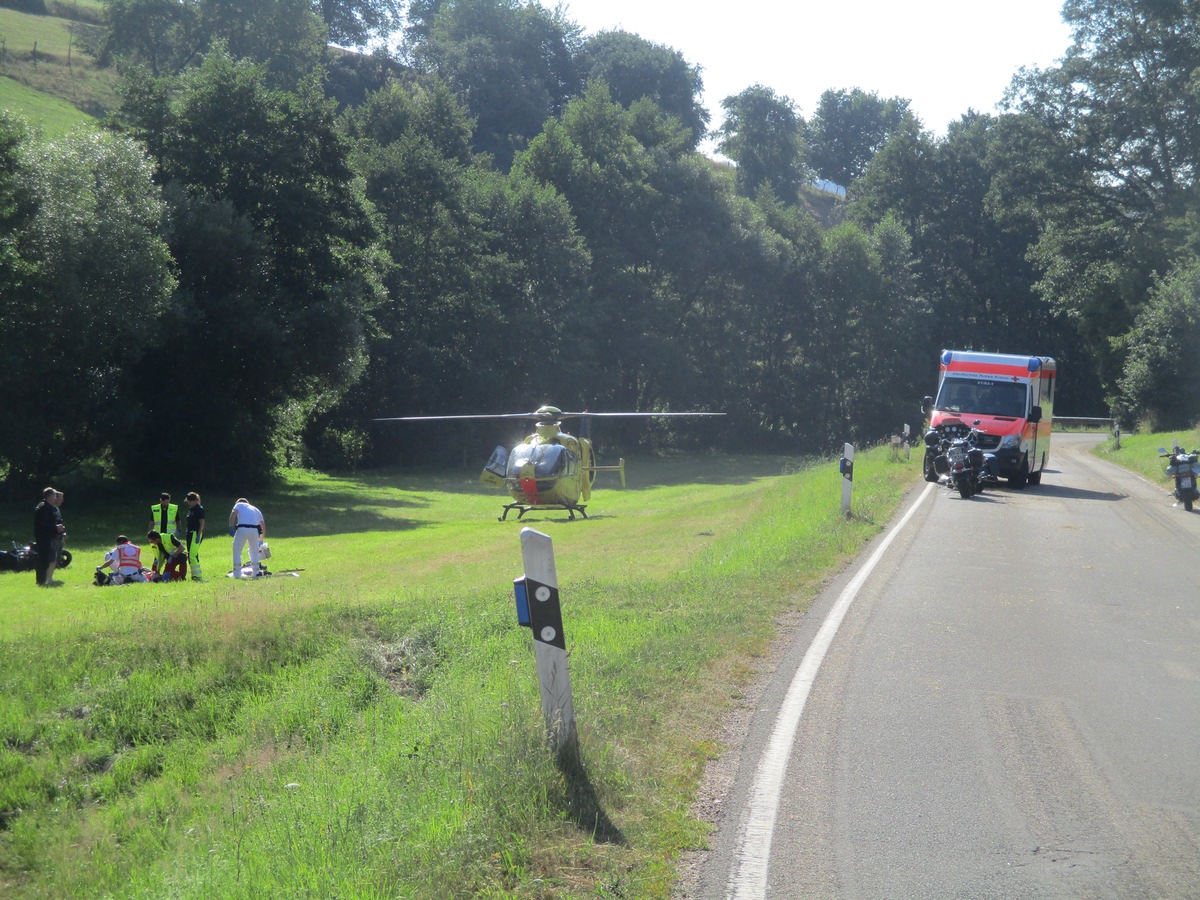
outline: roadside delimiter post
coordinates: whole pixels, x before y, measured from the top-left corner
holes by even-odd
[[[841,509],[843,516],[849,517],[851,509],[854,451],[854,446],[847,442],[844,446],[844,452],[839,464],[839,469],[843,477]]]
[[[543,712],[551,745],[561,761],[573,761],[578,754],[577,736],[554,557],[551,537],[529,528],[523,528],[520,535],[525,576],[514,581],[518,622],[531,629]]]

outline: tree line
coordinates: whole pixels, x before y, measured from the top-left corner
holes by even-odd
[[[90,458],[127,476],[163,475],[205,486],[262,484],[279,465],[362,466],[444,458],[465,441],[485,452],[496,431],[378,427],[375,416],[524,411],[549,402],[564,408],[725,411],[721,422],[605,429],[610,443],[812,453],[882,437],[915,420],[920,395],[931,392],[943,346],[1056,356],[1060,363],[1059,413],[1094,415],[1113,409],[1128,426],[1186,427],[1200,420],[1200,378],[1194,366],[1200,329],[1200,0],[1070,0],[1062,9],[1075,37],[1056,67],[1017,73],[999,115],[968,111],[937,137],[897,98],[831,88],[808,120],[791,100],[760,84],[722,101],[724,119],[713,131],[700,99],[703,72],[675,50],[618,30],[587,36],[562,11],[519,0],[358,0],[222,2],[109,0],[97,54],[120,68],[122,103],[103,127],[44,142],[12,115],[0,114],[0,386],[9,425],[0,431],[0,468],[10,488],[45,481]],[[808,187],[818,176],[847,186],[847,200],[833,203]],[[398,50],[346,53],[329,42],[357,45],[399,35]],[[697,150],[710,134],[729,166]]]

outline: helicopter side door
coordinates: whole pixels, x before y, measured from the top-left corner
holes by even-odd
[[[497,446],[492,453],[480,476],[480,482],[504,488],[508,457],[508,451],[502,446]]]

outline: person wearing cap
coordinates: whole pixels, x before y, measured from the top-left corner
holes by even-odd
[[[183,532],[180,526],[180,511],[178,505],[171,503],[171,495],[164,491],[160,496],[160,502],[150,506],[150,519],[148,530],[158,531],[162,535],[168,535],[173,534],[182,538]]]
[[[259,549],[261,540],[266,534],[265,520],[262,513],[245,498],[239,498],[232,509],[229,519],[229,525],[233,539],[232,557],[233,563],[232,577],[241,578],[242,562],[242,551],[248,541],[251,570],[257,577],[260,573],[260,562]]]
[[[106,553],[104,563],[97,567],[97,573],[106,568],[111,568],[114,575],[121,575],[124,581],[143,582],[148,581],[141,563],[139,547],[131,543],[125,535],[118,535],[115,547]]]

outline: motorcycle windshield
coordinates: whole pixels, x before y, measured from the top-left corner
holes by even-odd
[[[568,458],[568,451],[564,446],[553,444],[534,445],[524,444],[513,449],[509,457],[507,469],[507,478],[518,478],[526,464],[532,462],[534,466],[534,474],[536,478],[552,478],[561,475],[565,469]]]
[[[935,405],[936,410],[1011,418],[1024,418],[1027,413],[1028,386],[1022,383],[993,380],[976,376],[968,378],[947,376],[943,381]]]

